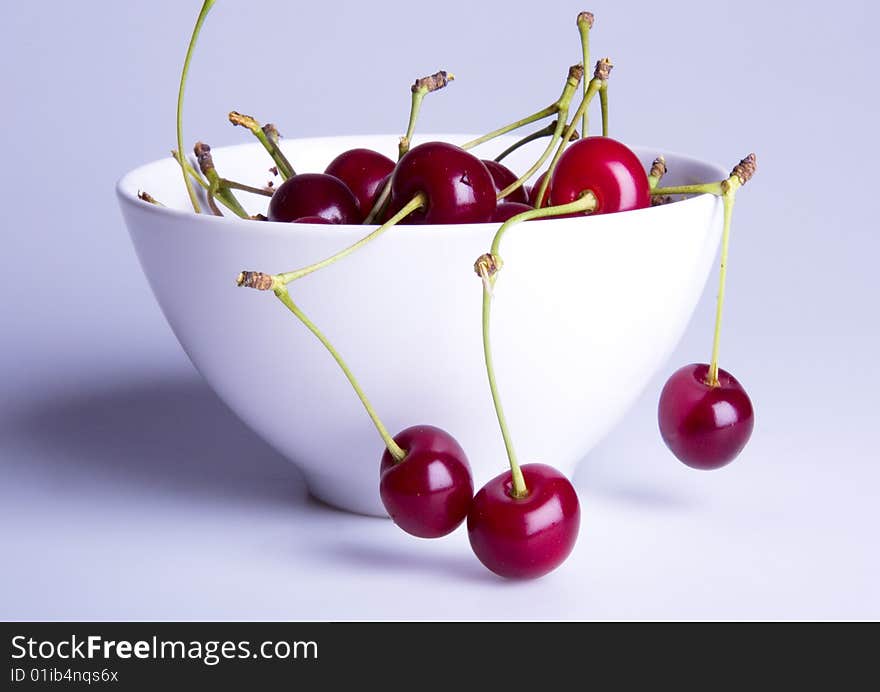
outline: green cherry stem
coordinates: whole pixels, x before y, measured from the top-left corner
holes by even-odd
[[[527,144],[538,139],[548,136],[552,136],[556,131],[558,120],[557,118],[546,125],[546,126],[524,137],[513,144],[498,155],[494,160],[499,163],[505,158],[518,149]],[[578,139],[580,135],[575,131],[572,136],[573,140]]]
[[[252,188],[221,177],[219,180],[218,190],[229,188],[236,188],[266,196],[270,196],[274,193],[264,189]],[[184,168],[187,173],[198,185],[204,189],[206,193],[211,189],[211,186],[191,164],[184,158]],[[216,196],[216,200],[235,213],[235,211],[226,200],[223,196]],[[171,154],[174,159],[178,160],[177,152],[172,150]]]
[[[484,270],[480,275],[484,282],[484,287],[482,301],[482,331],[485,365],[497,418],[506,450],[511,471],[513,486],[513,496],[520,498],[527,496],[527,489],[507,424],[496,381],[490,338],[490,327],[492,295],[486,284],[488,280],[487,274]]]
[[[602,137],[609,137],[609,125],[608,102],[607,92],[608,86],[607,80],[604,80],[601,86],[600,85],[599,96],[601,113],[602,127]]]
[[[566,131],[566,123],[572,98],[582,75],[581,65],[575,65],[570,68],[566,86],[557,104],[558,112],[555,128],[546,148],[536,162],[520,177],[497,194],[496,199],[500,200],[507,196],[520,187],[535,174],[548,158],[562,137],[572,138],[574,133],[573,126]]]
[[[209,189],[209,185],[200,174],[189,162],[185,157],[183,160],[183,168],[191,177],[194,180],[206,191]],[[180,161],[177,150],[172,150],[171,155],[176,161]]]
[[[273,275],[262,272],[252,271],[241,271],[236,280],[237,285],[260,290],[268,290],[287,285],[292,282],[330,265],[354,252],[373,240],[398,223],[409,214],[425,204],[426,199],[423,193],[419,193],[395,215],[375,230],[351,245],[325,259],[302,268],[288,272]]]
[[[231,111],[228,116],[229,121],[234,125],[244,127],[250,131],[264,147],[274,161],[281,179],[285,181],[296,174],[291,164],[278,145],[278,132],[274,125],[261,126],[257,120],[251,116],[242,114],[236,111]]]
[[[555,216],[561,216],[578,213],[588,213],[595,209],[597,202],[595,195],[587,189],[575,200],[567,204],[547,207],[525,211],[512,217],[502,224],[493,239],[490,254],[500,259],[499,251],[502,239],[509,229],[520,222]],[[499,263],[498,271],[501,268]]]
[[[454,74],[441,70],[431,75],[417,79],[411,86],[411,103],[407,129],[404,135],[400,138],[398,146],[398,161],[409,151],[424,97],[429,93],[443,88],[451,81],[455,79]],[[385,210],[390,200],[392,181],[390,176],[376,199],[370,212],[362,223],[368,225],[373,224]]]
[[[496,379],[490,336],[491,309],[493,294],[492,289],[503,264],[498,252],[502,238],[509,228],[520,222],[562,214],[581,212],[587,212],[595,208],[596,200],[592,192],[585,192],[580,198],[569,204],[527,211],[512,217],[501,226],[494,236],[491,252],[483,255],[475,262],[474,269],[483,282],[482,313],[482,333],[484,356],[488,380],[495,410],[511,469],[512,485],[512,495],[516,498],[524,498],[528,493],[506,420]]]
[[[202,27],[207,16],[216,0],[205,0],[202,7],[193,30],[186,54],[182,70],[179,88],[176,115],[176,125],[178,161],[181,168],[183,177],[189,198],[195,212],[200,213],[201,209],[184,164],[182,122],[182,115],[185,89],[190,62]]]
[[[550,116],[559,111],[556,103],[521,119],[499,128],[479,137],[469,141],[461,145],[462,149],[469,150],[479,145],[524,126]]]
[[[405,135],[400,139],[398,149],[398,160],[404,156],[409,150],[423,99],[429,93],[443,88],[455,78],[453,73],[442,70],[431,75],[417,79],[411,87],[412,98],[409,119]]]
[[[582,64],[586,66],[591,64],[590,59],[590,30],[592,29],[595,19],[593,14],[589,12],[580,12],[577,17],[577,26],[579,31],[582,48]],[[588,137],[588,114],[585,109],[582,115],[582,125],[581,130],[584,137]],[[588,85],[585,80],[583,83],[583,96],[586,96]]]
[[[728,259],[730,230],[735,197],[735,189],[741,185],[740,181],[736,177],[736,185],[731,185],[722,193],[723,209],[723,226],[721,256],[719,275],[719,286],[717,296],[715,324],[714,329],[712,353],[707,379],[710,386],[719,386],[718,369],[722,316],[724,300]]]
[[[719,182],[652,189],[651,195],[710,194],[721,197],[723,204],[723,224],[719,278],[719,287],[717,295],[716,313],[711,360],[706,382],[711,387],[719,386],[718,373],[721,329],[728,260],[730,231],[736,192],[753,177],[757,167],[756,156],[752,153],[740,161],[733,169],[728,178]]]
[[[546,191],[551,179],[552,174],[566,146],[571,140],[578,120],[582,118],[594,96],[601,90],[602,84],[606,82],[613,65],[607,57],[597,61],[594,76],[590,81],[587,90],[570,122],[559,140],[558,146],[547,172],[536,193],[536,206],[540,208],[544,199]]]
[[[568,111],[567,107],[560,112],[553,134],[544,151],[531,167],[520,177],[497,194],[496,199],[500,200],[507,196],[520,187],[533,176],[549,157],[552,152],[563,135]]]
[[[293,301],[285,285],[276,285],[273,290],[276,296],[324,346],[342,370],[366,410],[389,452],[396,462],[403,461],[407,453],[396,443],[379,417],[351,370],[329,340]]]
[[[574,91],[583,77],[583,66],[579,64],[570,67],[566,83],[561,96],[551,105],[521,119],[499,128],[479,137],[462,144],[461,148],[468,150],[526,125],[554,114],[561,113],[563,102],[570,103]],[[566,118],[560,118],[563,122]]]
[[[279,282],[286,285],[305,276],[330,265],[351,254],[375,239],[394,226],[414,211],[424,206],[426,201],[425,193],[419,193],[386,222],[370,233],[351,245],[325,259],[297,270],[276,275]]]
[[[220,189],[233,189],[242,191],[261,196],[272,197],[274,193],[272,190],[264,188],[259,188],[240,183],[226,178],[220,178],[219,183]]]
[[[684,195],[711,194],[717,196],[721,196],[722,192],[722,182],[712,182],[708,183],[703,183],[679,186],[663,187],[656,187],[650,191],[652,196],[675,195]]]
[[[410,114],[406,134],[399,139],[398,148],[398,161],[409,151],[422,102],[427,94],[427,90],[423,89],[413,89],[412,92]]]

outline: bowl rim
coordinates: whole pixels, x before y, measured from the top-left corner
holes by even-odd
[[[159,217],[194,220],[198,223],[216,224],[220,227],[235,227],[252,221],[235,216],[219,216],[146,203],[138,197],[131,179],[141,176],[145,169],[173,160],[171,156],[143,163],[129,170],[116,181],[115,190],[120,202],[132,205],[141,210]],[[356,238],[362,236],[366,228],[378,228],[378,224],[369,225],[359,224],[294,224],[269,220],[259,222],[258,229],[249,228],[249,233],[258,230],[261,235],[283,235],[289,238],[292,234],[305,233],[312,235],[317,232],[332,233],[336,236]],[[541,224],[573,221],[594,223],[603,219],[619,217],[623,215],[636,215],[674,213],[675,209],[701,204],[707,198],[716,199],[712,194],[705,193],[667,204],[592,217],[588,215],[576,219],[569,217],[561,219],[548,218],[532,220],[529,224]],[[687,163],[708,167],[717,170],[719,180],[726,176],[725,168],[716,163],[666,149],[627,144],[637,154],[650,152]],[[325,142],[355,142],[369,138],[389,138],[392,142],[400,138],[398,134],[367,133],[360,134],[287,138],[283,142],[289,143],[300,142],[318,143]],[[458,232],[485,232],[486,227],[501,226],[498,222],[461,224],[423,224],[407,226],[408,231],[425,234],[438,229],[448,232],[453,229]],[[426,133],[419,136],[419,143],[431,141],[446,141],[471,138],[475,136],[468,133]],[[214,153],[251,148],[261,148],[260,142],[244,142],[211,148]],[[497,138],[515,140],[512,136],[506,135]]]

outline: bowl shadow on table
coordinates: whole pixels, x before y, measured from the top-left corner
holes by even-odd
[[[312,544],[316,556],[357,568],[404,571],[413,573],[442,572],[464,578],[492,578],[468,551],[460,557],[393,549],[377,540],[369,543],[340,539],[340,524],[369,522],[382,525],[388,520],[346,513],[311,497],[300,471],[246,426],[219,399],[199,376],[174,373],[136,378],[114,384],[51,395],[24,406],[4,432],[28,452],[12,462],[24,465],[48,484],[105,486],[116,500],[161,497],[163,501],[193,503],[222,504],[236,510],[275,511],[296,515],[308,512],[328,514],[328,534]],[[397,531],[389,522],[388,531]]]
[[[108,484],[117,496],[160,495],[170,500],[256,506],[330,512],[328,507],[311,499],[299,471],[243,424],[199,377],[186,374],[167,374],[138,378],[99,387],[51,395],[25,406],[14,419],[11,434],[30,452],[20,461],[52,482]]]

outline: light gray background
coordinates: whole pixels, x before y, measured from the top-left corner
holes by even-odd
[[[443,67],[457,73],[453,87],[426,100],[420,130],[483,131],[553,100],[579,49],[573,17],[583,8],[597,13],[593,55],[612,55],[616,65],[610,88],[613,135],[634,144],[653,144],[731,165],[751,149],[759,154],[760,174],[739,196],[733,234],[722,363],[747,386],[757,409],[757,426],[751,445],[732,466],[712,474],[692,472],[673,460],[658,438],[654,412],[661,376],[615,432],[582,464],[576,480],[585,510],[581,540],[565,567],[542,581],[511,585],[488,575],[470,554],[463,530],[436,543],[410,539],[386,521],[344,515],[307,499],[299,473],[235,420],[196,375],[153,302],[117,210],[112,184],[126,169],[165,155],[173,144],[176,80],[198,2],[4,3],[0,34],[2,74],[2,291],[0,295],[0,618],[880,618],[878,583],[878,333],[876,299],[877,64],[868,36],[880,19],[875,3],[676,2],[507,3],[447,1],[436,5],[351,2],[259,4],[221,0],[209,19],[191,74],[185,140],[203,139],[217,145],[246,140],[224,120],[233,107],[276,122],[287,136],[398,131],[405,125],[410,80]],[[708,356],[713,315],[714,277],[687,334],[665,371]]]

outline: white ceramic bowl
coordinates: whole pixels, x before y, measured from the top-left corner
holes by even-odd
[[[721,202],[706,195],[665,206],[604,216],[528,222],[508,232],[501,250],[505,264],[496,286],[492,332],[498,382],[520,461],[544,461],[570,475],[589,450],[622,416],[680,339],[713,265],[722,224]],[[271,294],[235,287],[235,276],[244,269],[274,273],[301,267],[334,253],[364,235],[366,227],[284,224],[194,215],[190,210],[178,166],[170,157],[135,169],[117,183],[121,208],[145,274],[167,320],[192,362],[228,406],[245,422],[302,470],[313,495],[333,505],[360,513],[384,515],[377,488],[382,442],[340,370],[322,346]],[[475,258],[488,250],[498,224],[405,226],[392,230],[353,255],[290,286],[292,296],[341,351],[392,433],[414,424],[435,424],[453,433],[467,452],[478,487],[508,465],[488,389],[481,344],[481,282],[472,269]],[[397,136],[355,136],[285,140],[283,148],[299,171],[321,171],[337,153],[361,145],[394,155]],[[213,150],[220,174],[254,185],[265,185],[271,160],[257,143]],[[670,173],[664,183],[675,184],[722,179],[723,169],[666,152]],[[513,140],[502,137],[476,153],[491,157]],[[265,210],[266,199],[241,196],[251,213]],[[142,189],[168,205],[164,209],[136,199]],[[528,166],[522,155],[506,161],[517,171]],[[646,166],[658,151],[637,150]],[[434,135],[420,138],[464,141],[462,136]]]

